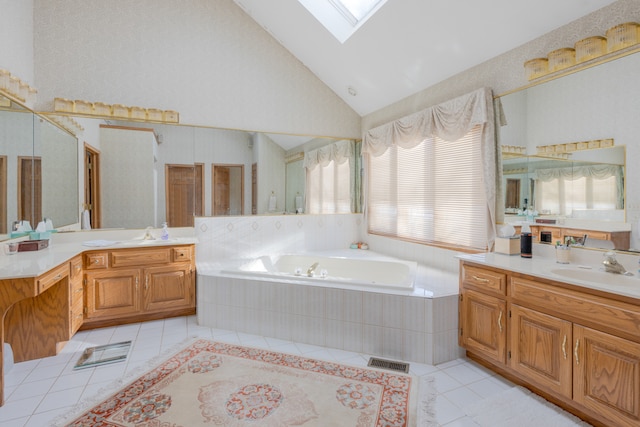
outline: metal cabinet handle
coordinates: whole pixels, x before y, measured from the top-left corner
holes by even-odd
[[[498,324],[500,332],[501,333],[503,332],[502,319],[503,315],[503,311],[501,310],[499,314],[498,320]]]
[[[487,283],[485,282],[489,282],[491,280],[484,278],[473,275],[472,277],[477,281]]]
[[[565,361],[567,359],[566,346],[567,340],[567,336],[565,333],[562,345],[562,350]]]
[[[579,365],[579,358],[578,354],[579,344],[580,340],[578,339],[577,338],[575,345],[574,351],[574,355],[576,360],[576,364]]]

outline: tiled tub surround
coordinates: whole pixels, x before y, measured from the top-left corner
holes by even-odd
[[[432,364],[442,363],[460,357],[461,351],[457,344],[458,273],[419,264],[413,290],[368,289],[364,288],[344,289],[296,283],[292,280],[270,280],[221,274],[227,264],[271,254],[288,253],[329,252],[336,247],[341,254],[364,255],[362,250],[344,250],[350,243],[360,240],[361,214],[349,215],[285,215],[281,216],[197,218],[195,226],[199,242],[197,252],[198,283],[197,304],[198,321],[201,325],[346,350],[364,352],[382,357]]]

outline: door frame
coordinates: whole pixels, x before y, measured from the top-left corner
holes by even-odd
[[[101,228],[101,199],[100,176],[100,151],[90,145],[84,141],[84,201],[83,208],[89,211],[90,215],[90,223],[92,228]],[[90,156],[91,162],[87,161]]]

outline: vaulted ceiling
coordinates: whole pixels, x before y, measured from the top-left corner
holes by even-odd
[[[520,0],[389,0],[344,43],[338,41],[296,0],[233,0],[360,115],[363,116],[425,89],[454,75],[508,51],[605,6],[614,0],[539,0],[535,2]]]

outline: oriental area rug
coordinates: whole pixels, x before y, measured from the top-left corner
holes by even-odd
[[[352,426],[357,427],[380,426],[434,426],[431,392],[418,392],[419,382],[415,376],[390,371],[350,366],[272,351],[198,339],[185,346],[143,374],[110,392],[100,392],[101,398],[85,408],[77,408],[64,419],[57,420],[57,425],[76,426],[134,426],[138,427],[249,426],[271,427],[290,426]],[[418,394],[423,395],[418,403]]]

